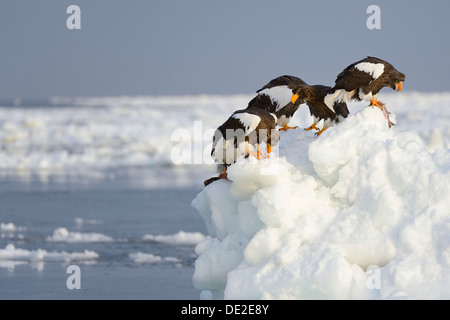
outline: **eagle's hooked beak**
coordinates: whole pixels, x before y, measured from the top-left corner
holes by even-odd
[[[402,90],[402,84],[404,83],[400,82],[396,82],[398,83],[395,83],[395,89],[398,93],[399,92]]]
[[[298,94],[294,94],[293,96],[292,94],[291,101],[293,104],[297,101],[297,100],[299,97],[299,95]]]

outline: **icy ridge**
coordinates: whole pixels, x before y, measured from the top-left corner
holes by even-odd
[[[431,154],[417,134],[410,132],[400,132],[396,127],[389,129],[381,111],[368,107],[353,115],[337,126],[329,129],[317,138],[298,130],[291,130],[282,134],[277,156],[257,162],[253,161],[231,166],[227,174],[231,181],[221,180],[212,183],[199,193],[192,203],[202,217],[211,236],[196,246],[197,257],[193,279],[195,287],[202,290],[201,299],[356,299],[435,299],[450,298],[450,162],[449,149],[437,149]]]

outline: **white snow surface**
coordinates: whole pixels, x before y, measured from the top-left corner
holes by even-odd
[[[346,120],[317,137],[298,129],[282,132],[279,146],[271,158],[232,165],[228,170],[229,181],[221,179],[205,187],[192,202],[204,221],[210,236],[197,245],[195,250],[198,256],[193,277],[194,286],[202,291],[200,298],[231,299],[450,299],[450,164],[448,114],[449,94],[427,95],[411,94],[406,97],[390,96],[388,107],[397,126],[389,129],[381,111],[377,108],[367,107],[351,114]],[[417,111],[426,109],[428,114]]]

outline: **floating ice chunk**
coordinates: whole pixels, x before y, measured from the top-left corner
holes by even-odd
[[[48,237],[47,236],[47,241],[54,242],[66,242],[70,243],[81,242],[110,242],[115,240],[113,238],[99,233],[90,233],[70,232],[65,228],[61,227],[54,230],[53,235]]]
[[[4,222],[0,223],[0,231],[3,232],[11,232],[22,231],[26,230],[26,228],[21,226],[17,226],[13,223],[12,222],[6,223],[2,223]]]
[[[155,263],[166,262],[179,263],[180,261],[178,258],[174,257],[164,257],[158,256],[148,253],[137,252],[135,253],[131,253],[129,254],[129,258],[135,262],[140,264],[143,263]]]
[[[189,246],[197,244],[205,239],[205,237],[202,233],[198,232],[191,232],[179,231],[178,233],[170,235],[156,235],[146,234],[141,238],[146,241],[151,241],[164,243],[176,245],[185,245]]]
[[[83,252],[73,252],[71,253],[63,251],[61,252],[50,252],[43,249],[30,250],[17,248],[12,244],[8,244],[4,249],[0,249],[0,261],[6,261],[10,260],[15,261],[26,261],[30,262],[41,261],[61,261],[84,260],[89,260],[96,259],[100,256],[93,251],[87,250]]]

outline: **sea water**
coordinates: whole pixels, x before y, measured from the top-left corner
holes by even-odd
[[[106,183],[69,183],[48,182],[44,184],[36,180],[16,181],[11,179],[0,182],[0,221],[2,228],[0,232],[0,299],[199,299],[199,291],[193,287],[192,278],[196,256],[194,252],[195,239],[206,233],[204,225],[197,213],[190,207],[190,203],[199,190],[195,188],[147,189],[133,187],[123,181],[111,180]],[[72,273],[67,273],[70,265],[78,265],[80,273],[80,289],[69,289],[67,282]],[[185,238],[174,242],[157,241],[157,235],[175,236],[183,231]],[[83,253],[87,251],[96,253],[99,257],[92,259],[88,258],[72,259],[69,253]],[[12,255],[9,259],[1,258],[8,249]],[[151,259],[135,259],[138,254]],[[141,172],[142,180],[146,172]],[[190,243],[189,238],[194,238]]]

